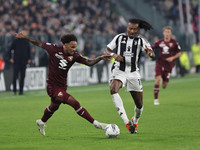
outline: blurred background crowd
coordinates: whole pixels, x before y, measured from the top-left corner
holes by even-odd
[[[67,33],[74,33],[78,38],[78,51],[83,55],[89,57],[100,54],[102,53],[106,46],[115,35],[126,31],[126,27],[128,14],[125,13],[129,8],[129,15],[132,17],[140,18],[144,20],[148,19],[132,9],[130,3],[134,3],[135,6],[138,2],[129,0],[122,1],[118,0],[0,0],[0,65],[3,60],[3,55],[15,38],[14,34],[22,29],[25,29],[29,31],[29,36],[36,38],[42,41],[46,41],[60,45],[59,39],[62,34]],[[198,13],[199,1],[195,0],[141,0],[140,2],[151,7],[149,9],[156,10],[164,18],[168,20],[167,24],[165,26],[170,25],[173,27],[183,28],[178,32],[184,32],[185,27],[192,27],[189,35],[190,41],[188,44],[188,38],[181,39],[177,35],[177,41],[184,44],[183,49],[186,53],[188,57],[190,65],[196,65],[194,61],[192,47],[197,49],[198,53],[200,53],[199,35],[199,17]],[[48,66],[48,55],[41,49],[32,45],[31,56],[32,62],[30,66]],[[149,32],[145,32],[141,29],[141,33],[153,44],[158,38],[162,38],[162,31],[153,26],[155,31]],[[141,61],[143,62],[147,60],[145,53]],[[189,1],[189,13],[187,12],[188,8],[187,3]],[[183,14],[181,19],[180,11]],[[160,20],[156,20],[158,25]],[[125,9],[122,8],[126,3]],[[189,17],[189,23],[187,22]]]

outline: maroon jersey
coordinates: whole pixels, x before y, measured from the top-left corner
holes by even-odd
[[[166,58],[173,56],[177,53],[181,51],[181,47],[180,47],[179,43],[172,39],[168,42],[165,42],[164,39],[160,39],[160,40],[156,42],[156,43],[151,46],[152,48],[153,49],[158,48],[159,50],[159,56],[157,60],[156,59],[156,64],[157,64],[161,65],[170,69],[172,69],[175,63],[174,61],[170,62],[166,61]]]
[[[57,45],[45,42],[42,43],[42,48],[46,50],[48,52],[49,56],[49,71],[47,81],[47,83],[53,85],[63,87],[67,85],[67,75],[68,71],[72,65],[76,62],[83,64],[85,63],[86,59],[81,56],[76,52],[71,56],[64,53],[64,51],[63,46],[57,46]]]

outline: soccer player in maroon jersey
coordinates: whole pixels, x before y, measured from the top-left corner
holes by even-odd
[[[159,85],[162,78],[162,87],[165,89],[167,87],[170,77],[171,71],[175,64],[175,61],[173,61],[181,55],[181,48],[178,42],[171,38],[172,32],[172,28],[169,26],[167,26],[163,28],[163,32],[164,38],[159,40],[151,46],[152,48],[153,49],[158,48],[159,50],[159,55],[157,61],[156,59],[155,76],[154,95],[154,105],[158,105],[160,104],[158,99],[159,89]]]
[[[18,38],[22,38],[27,40],[33,44],[40,47],[44,49],[48,52],[49,56],[49,71],[47,81],[47,92],[50,97],[51,97],[51,102],[49,106],[44,110],[44,113],[41,119],[37,120],[36,123],[39,127],[39,130],[42,135],[45,135],[45,130],[43,129],[47,126],[45,124],[47,121],[59,107],[61,103],[70,105],[70,106],[74,108],[78,115],[79,115],[87,120],[91,123],[97,128],[104,129],[108,125],[104,123],[101,123],[96,120],[89,114],[85,108],[81,107],[80,103],[72,96],[68,93],[66,92],[67,88],[67,82],[66,84],[67,75],[68,71],[72,65],[76,62],[87,65],[87,66],[91,66],[97,63],[101,60],[109,59],[112,57],[109,55],[103,55],[94,59],[86,59],[79,55],[76,51],[77,43],[77,39],[75,35],[70,33],[62,35],[60,40],[63,44],[63,46],[57,46],[57,45],[45,42],[42,42],[38,40],[24,35],[21,32],[14,35]]]

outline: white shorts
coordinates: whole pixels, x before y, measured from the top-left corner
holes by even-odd
[[[143,90],[140,76],[139,72],[136,72],[128,74],[122,71],[118,70],[113,70],[113,72],[112,72],[109,80],[111,83],[111,80],[116,79],[120,80],[122,83],[123,84],[122,87],[126,87],[126,92],[135,91],[139,92],[143,92]]]

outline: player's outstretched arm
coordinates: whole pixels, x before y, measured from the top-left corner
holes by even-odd
[[[99,62],[99,61],[103,59],[104,60],[110,60],[111,58],[111,56],[109,55],[104,55],[100,56],[94,59],[90,59],[86,60],[85,65],[90,66],[92,66]]]
[[[15,36],[18,38],[23,38],[27,40],[33,44],[39,47],[42,47],[42,42],[36,39],[23,35],[22,32],[18,32],[20,33],[15,33]]]
[[[107,47],[104,52],[104,54],[106,54],[112,56],[116,61],[123,62],[124,61],[122,56],[115,53],[113,53],[111,49]]]

